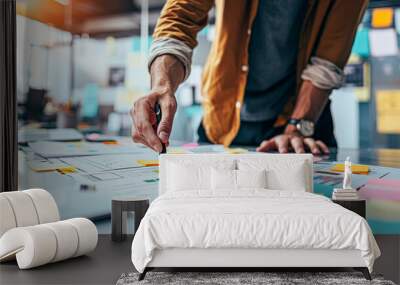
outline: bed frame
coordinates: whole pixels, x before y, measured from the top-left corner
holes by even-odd
[[[353,268],[354,270],[361,271],[367,280],[372,279],[359,250],[342,250],[308,249],[239,249],[235,248],[229,249],[216,249],[170,248],[172,249],[156,250],[154,253],[153,259],[139,276],[139,280],[143,280],[147,272],[156,269],[178,268],[191,269],[210,271],[215,271],[218,269],[223,269],[223,271],[238,271],[242,272],[247,271],[261,271],[270,270],[274,268],[289,271],[297,268],[306,269],[306,268],[317,269]]]
[[[367,281],[372,279],[359,250],[301,249],[275,249],[215,248],[204,249],[188,248],[171,248],[169,249],[155,250],[153,258],[138,279],[143,280],[147,272],[156,269],[162,269],[181,268],[186,270],[197,269],[202,269],[202,271],[216,271],[219,269],[224,269],[230,271],[264,271],[274,269],[283,268],[287,271],[295,269],[324,269],[351,268],[362,272]],[[264,155],[283,156],[287,159],[304,159],[307,164],[308,191],[313,192],[312,185],[312,156],[308,154],[262,154]],[[166,191],[165,184],[160,182],[167,179],[167,172],[165,168],[166,160],[170,161],[182,159],[182,155],[169,155],[160,155],[160,174],[159,193],[162,194]],[[208,162],[222,157],[235,159],[240,158],[247,158],[255,155],[253,154],[229,155],[219,155],[207,155]],[[204,159],[204,155],[189,154],[184,157],[193,161],[200,159]]]

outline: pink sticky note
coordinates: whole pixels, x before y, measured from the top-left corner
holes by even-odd
[[[199,146],[199,144],[195,142],[191,143],[187,143],[181,146],[184,148],[194,148]]]
[[[400,201],[400,189],[396,188],[387,188],[381,187],[377,185],[367,185],[363,187],[358,191],[360,198],[370,199],[391,200]]]
[[[367,183],[367,185],[376,185],[384,187],[391,187],[400,189],[400,180],[398,179],[369,179]]]

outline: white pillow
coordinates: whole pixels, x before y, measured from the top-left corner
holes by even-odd
[[[193,166],[183,164],[173,163],[169,163],[168,168],[167,189],[173,191],[183,191],[191,189],[210,189],[210,179],[205,179],[205,177],[210,176],[211,167],[205,167]]]
[[[175,191],[196,190],[200,189],[211,190],[211,169],[226,169],[226,170],[235,168],[235,161],[230,161],[219,161],[212,164],[205,166],[200,164],[192,163],[187,161],[177,162],[169,162],[167,165],[167,191]]]
[[[263,170],[236,170],[236,176],[237,188],[267,188],[267,172],[264,168]]]
[[[255,170],[266,169],[267,179],[267,188],[274,190],[301,191],[307,191],[308,187],[307,170],[307,165],[305,159],[298,160],[290,159],[286,160],[281,157],[277,158],[260,159],[238,159],[238,170]]]
[[[217,169],[213,168],[211,171],[211,179],[212,183],[211,188],[214,190],[237,190],[243,188],[266,188],[267,184],[266,177],[266,170],[233,170]]]
[[[236,170],[224,169],[218,169],[212,168],[211,173],[211,189],[216,190],[220,189],[229,190],[235,190],[236,188]]]

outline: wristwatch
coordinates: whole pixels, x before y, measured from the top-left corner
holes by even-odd
[[[291,118],[290,120],[289,118],[288,124],[294,125],[301,135],[305,137],[310,137],[314,135],[314,122],[307,120],[301,119],[297,119]]]

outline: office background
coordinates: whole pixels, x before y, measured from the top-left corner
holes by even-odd
[[[23,159],[19,161],[19,176],[17,169],[17,132],[28,132],[34,130],[72,128],[83,134],[117,135],[129,138],[131,123],[129,111],[135,101],[149,91],[149,77],[147,71],[147,58],[152,39],[151,35],[165,1],[147,0],[92,1],[72,0],[19,0],[2,2],[2,26],[5,45],[2,54],[6,64],[2,65],[2,92],[8,96],[1,96],[2,116],[2,191],[14,190],[18,188],[17,178],[26,178],[26,172],[31,169]],[[396,166],[394,155],[400,144],[400,91],[400,63],[399,59],[400,1],[372,0],[359,27],[350,59],[346,68],[346,85],[331,95],[336,135],[340,149],[377,149],[374,153],[377,163],[385,161],[386,166]],[[211,9],[207,26],[198,35],[199,46],[194,51],[192,73],[186,82],[180,86],[176,94],[179,104],[172,135],[174,141],[191,142],[197,139],[196,130],[202,115],[200,84],[201,72],[214,36],[214,13]]]
[[[17,0],[17,89],[19,128],[37,127],[56,128],[70,127],[77,128],[84,133],[93,132],[108,134],[129,135],[131,120],[128,113],[135,100],[149,92],[149,77],[146,71],[148,50],[152,40],[151,34],[164,1],[121,1],[40,0],[27,1]],[[399,148],[400,144],[400,60],[399,54],[400,8],[396,8],[396,1],[372,1],[360,25],[354,45],[352,55],[346,68],[347,82],[345,86],[331,95],[333,113],[339,147],[353,148],[368,147]],[[173,131],[172,140],[196,141],[196,129],[201,117],[200,79],[203,65],[214,37],[214,11],[210,11],[209,25],[198,36],[199,45],[195,51],[191,76],[179,89],[176,94],[179,105]]]

